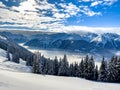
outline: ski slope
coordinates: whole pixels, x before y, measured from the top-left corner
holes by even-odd
[[[6,61],[4,60],[6,60],[5,55],[6,57],[6,53],[5,51],[0,49],[0,90],[120,90],[120,84],[108,83],[104,83],[91,81],[79,78],[71,77],[61,77],[57,76],[43,75],[39,75],[30,73],[30,67],[25,66],[22,62],[22,64],[16,64],[12,62]]]

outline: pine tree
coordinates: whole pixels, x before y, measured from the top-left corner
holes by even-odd
[[[120,82],[120,56],[118,60],[117,59],[117,63],[116,67],[118,71],[117,80],[117,82]]]
[[[97,81],[98,79],[98,67],[97,64],[94,70],[94,80]]]
[[[42,70],[41,69],[41,65],[40,60],[41,54],[39,52],[35,52],[33,59],[34,59],[33,62],[32,68],[34,69],[32,69],[33,73],[35,73],[40,74]]]
[[[48,59],[48,63],[49,61],[48,66],[48,70],[47,74],[52,75],[54,75],[54,62],[52,60]]]
[[[74,65],[72,64],[74,63],[70,64],[69,72],[70,76],[74,76],[74,71],[75,73],[74,69]]]
[[[69,65],[67,60],[67,56],[65,54],[61,62],[61,66],[60,64],[58,74],[60,76],[69,76]]]
[[[83,64],[84,74],[84,78],[88,79],[86,78],[88,78],[88,70],[89,72],[88,67],[89,56],[87,55],[84,60]]]
[[[107,63],[104,59],[104,58],[103,56],[103,60],[102,60],[99,72],[98,80],[101,81],[107,81]]]
[[[88,74],[86,78],[92,80],[94,79],[94,73],[95,63],[92,55],[91,57],[88,61],[88,69],[87,67],[88,71]]]
[[[35,55],[32,55],[30,56],[26,58],[25,57],[26,62],[26,66],[32,66],[33,60],[33,56]]]
[[[62,58],[60,58],[59,61],[59,69],[62,63]]]
[[[57,57],[56,55],[53,63],[54,63],[54,75],[58,75],[59,63]]]
[[[113,57],[109,63],[108,66],[108,72],[107,77],[107,81],[112,82],[119,82],[120,80],[120,59],[116,58],[118,57]]]
[[[49,59],[46,59],[44,68],[43,72],[44,74],[48,74],[49,66]]]
[[[20,53],[16,52],[12,54],[12,61],[16,63],[19,63],[19,54]]]
[[[78,76],[82,78],[84,78],[84,65],[83,61],[84,63],[83,59],[82,59],[79,65],[78,70]]]
[[[41,62],[41,69],[42,73],[40,74],[46,74],[45,69],[46,64],[47,60],[44,56],[45,55],[41,56],[40,60]]]
[[[78,68],[78,64],[79,63],[75,62],[74,67],[74,76],[77,77],[78,77],[79,69]]]
[[[6,56],[9,62],[11,60],[10,55],[9,49],[7,47],[7,55]]]

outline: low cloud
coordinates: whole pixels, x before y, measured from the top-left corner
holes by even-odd
[[[81,26],[62,26],[61,28],[57,28],[53,30],[50,31],[57,32],[65,32],[70,33],[68,32],[72,33],[70,32],[77,32],[75,33],[82,32],[86,32],[99,33],[109,33],[107,32],[112,33],[116,33],[120,34],[119,30],[120,32],[120,27],[112,27],[106,28],[108,27],[104,28],[106,27],[95,27]]]

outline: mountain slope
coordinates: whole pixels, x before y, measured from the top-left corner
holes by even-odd
[[[18,54],[19,56],[19,58],[21,58],[26,61],[28,61],[31,66],[32,62],[32,59],[33,53],[24,48],[20,46],[11,39],[7,37],[4,35],[0,34],[0,48],[4,49],[5,50],[9,50],[10,53],[14,54]]]
[[[23,61],[21,58],[20,60],[20,64],[15,63],[10,61],[7,61],[6,55],[6,51],[2,49],[0,49],[0,70],[14,71],[25,72],[31,72],[31,71],[30,67],[27,67],[26,65],[26,61]],[[11,58],[12,58],[12,57],[11,56]]]
[[[19,43],[19,40],[27,46],[31,48],[48,49],[56,49],[72,51],[77,51],[87,53],[92,53],[96,52],[98,53],[102,52],[107,52],[109,53],[114,50],[120,50],[120,35],[113,33],[107,33],[99,34],[87,32],[85,33],[55,33],[45,32],[23,31],[19,33],[21,34],[16,33],[12,31],[13,32],[6,32],[2,31],[1,33],[9,38],[12,38],[15,42]]]
[[[97,34],[91,33],[81,34],[83,35],[79,34],[74,34],[68,33],[70,34],[64,33],[58,33],[56,34],[38,34],[31,37],[33,38],[24,44],[24,45],[35,48],[49,49],[53,48],[56,49],[60,49],[73,51],[90,52],[97,52],[109,50],[120,50],[120,35],[111,33]]]
[[[105,83],[96,82],[84,80],[84,79],[68,77],[64,77],[50,76],[37,75],[29,73],[21,73],[17,72],[3,71],[3,69],[0,73],[0,89],[3,90],[119,90],[120,86],[119,84]]]

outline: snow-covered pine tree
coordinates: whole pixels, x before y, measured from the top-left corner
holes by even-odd
[[[84,66],[83,61],[84,63],[83,59],[82,59],[79,65],[78,70],[78,76],[82,78],[84,78],[84,67],[83,69]]]
[[[35,52],[34,56],[33,57],[34,60],[33,61],[32,69],[33,73],[41,74],[40,73],[42,72],[40,60],[41,54],[40,52]]]
[[[46,74],[45,71],[45,67],[47,60],[44,56],[43,54],[40,59],[42,72],[41,74]]]
[[[45,60],[44,65],[43,69],[44,67],[43,72],[44,74],[48,74],[49,66],[49,62],[50,58],[46,59]]]
[[[53,75],[54,75],[54,64],[53,60],[48,59],[48,63],[49,61],[48,66],[48,73],[46,74]]]
[[[88,79],[87,78],[88,76],[88,70],[89,72],[88,68],[89,56],[87,54],[86,56],[83,63],[84,74],[84,78]]]
[[[27,57],[27,60],[25,57],[26,63],[27,66],[32,66],[33,60],[33,56],[35,55],[30,55],[32,56]]]
[[[74,68],[74,76],[77,77],[78,77],[79,71],[78,67],[78,63],[76,62],[75,61]]]
[[[101,63],[101,65],[99,71],[98,80],[101,81],[105,81],[103,82],[107,81],[107,72],[108,74],[107,69],[107,63],[104,59],[104,56],[103,59]]]
[[[117,63],[116,67],[118,70],[117,82],[119,82],[120,84],[120,56],[118,60],[117,59]]]
[[[88,61],[88,69],[87,67],[88,71],[86,79],[93,80],[94,78],[94,73],[95,63],[92,55],[91,57]]]
[[[10,55],[9,49],[7,47],[6,57],[8,60],[9,62],[11,60]]]
[[[19,63],[19,53],[18,52],[14,52],[12,55],[12,61],[16,63]]]
[[[54,75],[58,75],[59,64],[57,56],[56,55],[53,63],[54,63]]]
[[[62,58],[60,58],[59,61],[59,67],[60,67],[62,62]]]
[[[98,67],[97,64],[94,70],[94,80],[97,81],[98,79]]]
[[[70,76],[74,76],[74,71],[75,73],[74,69],[74,65],[72,64],[74,63],[70,64],[69,70],[69,74]]]
[[[107,81],[112,82],[119,82],[120,80],[120,59],[116,56],[117,57],[112,57],[112,58],[108,65],[108,72],[107,77]]]
[[[69,76],[69,64],[67,60],[67,56],[65,54],[61,62],[61,65],[59,66],[58,75],[61,76]]]

